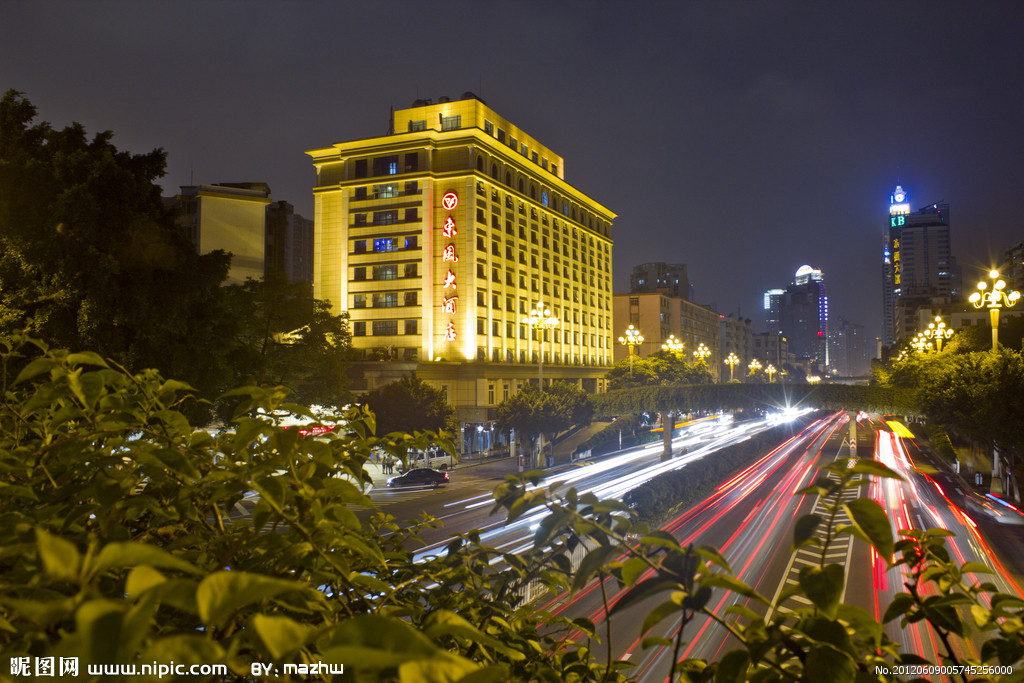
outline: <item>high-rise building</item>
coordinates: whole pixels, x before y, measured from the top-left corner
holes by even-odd
[[[313,221],[295,213],[292,205],[285,201],[278,201],[268,205],[266,215],[266,270],[276,270],[285,274],[290,281],[295,283],[302,282],[313,284]]]
[[[632,269],[630,280],[630,292],[635,293],[647,293],[658,292],[688,300],[692,300],[686,264],[669,264],[661,262],[639,264]]]
[[[911,321],[917,307],[927,303],[932,297],[959,296],[959,270],[951,254],[950,237],[950,212],[948,203],[934,203],[911,213],[905,191],[898,185],[890,199],[890,213],[883,257],[883,344],[889,346],[902,337],[915,333]]]
[[[445,392],[463,423],[482,423],[493,418],[495,406],[526,382],[569,380],[589,391],[603,391],[605,373],[612,360],[611,224],[616,215],[566,181],[564,159],[490,108],[471,92],[459,99],[417,100],[411,108],[392,112],[392,132],[384,136],[352,140],[308,152],[315,167],[314,295],[350,315],[354,350],[363,358],[361,388],[369,389],[410,372]],[[548,332],[531,328],[526,319],[539,302],[560,322]]]
[[[781,306],[785,290],[776,288],[767,290],[764,294],[764,303],[765,319],[768,330],[771,334],[778,334],[781,330]]]
[[[227,280],[228,284],[240,284],[248,278],[261,279],[265,273],[266,207],[271,203],[269,186],[265,183],[222,183],[213,185],[182,186],[179,195],[164,200],[167,204],[179,207],[178,223],[182,225],[200,253],[221,250],[231,253],[232,258]]]
[[[788,341],[788,349],[807,370],[824,371],[828,364],[827,332],[828,328],[828,300],[825,290],[824,276],[821,270],[805,265],[796,271],[794,281],[786,289],[780,300],[780,332]]]

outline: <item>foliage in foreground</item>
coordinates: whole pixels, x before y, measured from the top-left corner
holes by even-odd
[[[713,593],[729,590],[755,607],[769,602],[733,576],[724,558],[711,548],[682,547],[674,537],[633,520],[626,505],[568,491],[563,498],[534,486],[539,474],[511,477],[495,491],[497,509],[506,509],[510,521],[543,510],[533,548],[516,555],[485,546],[476,532],[453,539],[443,555],[417,558],[415,538],[432,520],[402,525],[382,515],[359,518],[353,509],[370,507],[364,466],[374,446],[399,454],[423,440],[399,435],[375,438],[373,415],[355,410],[342,415],[348,433],[325,441],[304,439],[264,418],[240,417],[231,431],[215,435],[193,428],[176,409],[189,387],[147,371],[132,376],[93,354],[47,350],[43,344],[2,340],[4,369],[19,355],[33,353],[16,379],[4,374],[0,438],[0,649],[7,655],[81,657],[84,662],[227,663],[236,677],[249,675],[251,663],[340,662],[347,681],[625,681],[631,665],[594,656],[590,646],[607,632],[584,619],[568,622],[520,601],[527,583],[579,591],[598,577],[628,589],[610,612],[612,619],[629,606],[657,597],[642,630],[679,618],[684,626],[672,639],[650,634],[644,646],[671,648],[675,662],[695,616],[706,615],[732,631],[740,644],[717,662],[679,661],[672,676],[692,680],[896,680],[873,672],[875,663],[914,663],[914,655],[900,653],[873,617],[841,602],[843,571],[835,565],[808,566],[782,598],[802,593],[814,607],[768,621],[739,603],[720,616],[709,610]],[[852,533],[907,570],[907,590],[886,610],[886,620],[926,621],[943,643],[968,637],[973,628],[993,635],[979,657],[986,663],[1018,663],[1024,655],[1020,598],[995,594],[993,586],[967,578],[987,568],[951,563],[939,532],[908,532],[896,543],[880,506],[862,500],[845,504],[855,524],[833,533]],[[807,495],[832,494],[867,475],[896,476],[871,460],[812,485]],[[256,408],[306,411],[286,402],[283,390],[240,389],[242,416]],[[796,545],[814,544],[813,529],[832,522],[827,518],[805,518],[796,525]],[[247,491],[259,492],[259,500],[243,514],[239,506]],[[945,660],[966,662],[953,646]]]

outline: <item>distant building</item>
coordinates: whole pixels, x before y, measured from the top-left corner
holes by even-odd
[[[766,332],[752,334],[752,355],[766,368],[770,365],[774,366],[778,371],[782,371],[785,365],[796,366],[796,359],[789,350],[788,341],[781,333]]]
[[[948,203],[935,203],[911,213],[906,192],[898,185],[891,198],[887,234],[883,254],[883,342],[887,347],[903,337],[913,334],[912,320],[914,311],[933,297],[960,296],[960,272],[951,254],[950,235],[950,212]]]
[[[687,264],[669,264],[661,262],[655,262],[636,265],[632,270],[630,278],[630,292],[635,293],[661,293],[691,301],[691,286],[687,276]]]
[[[860,377],[870,373],[869,345],[866,339],[863,325],[852,323],[844,318],[840,317],[829,322],[828,338],[829,342],[829,372],[840,377]]]
[[[786,290],[776,288],[767,290],[764,294],[764,310],[765,320],[769,333],[776,334],[781,331],[781,312],[782,300]]]
[[[684,345],[683,352],[689,360],[693,361],[693,353],[702,342],[712,354],[706,359],[712,374],[718,379],[721,375],[721,365],[723,358],[720,346],[719,314],[710,308],[693,303],[685,299],[656,293],[641,293],[616,294],[613,301],[614,339],[618,339],[630,323],[640,331],[644,339],[644,343],[634,349],[634,353],[643,357],[660,350],[663,343],[673,334]],[[613,360],[617,362],[628,357],[628,348],[616,340],[613,345]]]
[[[266,271],[275,270],[284,273],[291,282],[297,283],[301,282],[313,284],[313,221],[295,213],[292,205],[285,201],[278,201],[266,206]]]
[[[731,353],[735,353],[739,359],[739,363],[734,370],[734,377],[740,379],[744,377],[749,370],[748,366],[754,358],[754,353],[752,321],[734,314],[722,315],[719,319],[721,363]]]
[[[828,300],[825,290],[824,276],[821,270],[805,265],[796,271],[793,283],[789,284],[780,300],[780,332],[788,341],[789,349],[806,371],[824,371],[828,364],[827,330],[828,326]]]
[[[1006,259],[1000,271],[1007,284],[1009,289],[1024,293],[1024,240],[1010,247],[1006,253]]]
[[[201,254],[221,249],[233,255],[227,280],[227,284],[240,284],[248,278],[261,279],[265,274],[266,208],[271,202],[269,186],[265,183],[224,183],[210,185],[182,186],[179,194],[164,201],[180,208],[178,221]]]

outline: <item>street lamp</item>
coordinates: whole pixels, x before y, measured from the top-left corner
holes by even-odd
[[[553,316],[550,310],[544,307],[543,303],[538,302],[532,312],[526,319],[528,325],[535,330],[538,330],[538,339],[540,350],[538,360],[539,387],[543,390],[543,336],[545,331],[552,329],[559,324],[559,320]]]
[[[776,371],[776,369],[773,364],[769,364],[765,369],[768,374],[769,378],[769,383],[773,382],[773,376]]]
[[[936,316],[935,321],[929,324],[927,328],[923,333],[926,338],[935,341],[936,351],[941,351],[941,347],[944,340],[948,340],[953,335],[953,330],[948,328],[942,320],[940,316]]]
[[[693,353],[694,356],[698,358],[698,360],[704,360],[711,355],[710,351],[702,341],[698,347]]]
[[[754,372],[762,368],[762,364],[755,358],[749,363],[748,367],[751,372]]]
[[[993,282],[991,291],[986,291],[989,285],[984,281],[979,282],[977,286],[978,290],[970,296],[969,301],[977,308],[987,307],[990,312],[990,318],[992,330],[992,350],[996,352],[998,343],[997,338],[1000,309],[1004,306],[1008,308],[1015,306],[1020,297],[1020,293],[1016,291],[1005,292],[1006,283],[999,276],[999,272],[993,269],[988,273]]]
[[[676,338],[673,333],[662,345],[662,349],[671,352],[678,357],[678,355],[683,351],[683,343]]]
[[[625,331],[624,336],[620,336],[617,341],[628,347],[630,366],[630,374],[632,374],[633,368],[633,347],[642,343],[644,339],[639,330],[635,328],[631,323]]]
[[[729,365],[730,369],[730,382],[733,381],[733,372],[736,365],[740,363],[740,359],[736,355],[736,354],[731,351],[729,355],[724,361],[725,364]]]
[[[912,338],[910,345],[919,353],[924,353],[931,350],[930,344],[921,333]]]

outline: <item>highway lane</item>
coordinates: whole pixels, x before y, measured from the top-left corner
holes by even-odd
[[[823,459],[834,459],[842,442],[843,415],[836,415],[811,426],[720,486],[705,500],[682,513],[663,527],[683,544],[708,545],[718,548],[736,575],[770,599],[781,584],[787,568],[794,521],[814,504],[808,497],[795,497],[793,493],[812,482]],[[667,619],[645,634],[640,634],[640,626],[648,613],[668,596],[661,596],[633,606],[611,617],[611,648],[614,657],[631,661],[636,665],[635,675],[641,680],[664,680],[670,668],[673,651],[665,647],[641,648],[642,640],[650,635],[673,639],[681,626],[679,620]],[[594,644],[598,659],[604,659],[608,642],[602,592],[596,581],[575,596],[562,595],[546,606],[559,614],[573,618],[583,616],[596,623],[603,641],[600,646]],[[721,654],[731,636],[725,629],[711,620],[699,617],[686,626],[682,656],[712,659]],[[763,614],[764,610],[735,594],[716,591],[709,606],[720,615],[732,603],[744,604]],[[612,606],[625,594],[610,578],[604,587]]]
[[[1024,519],[1016,510],[1001,508],[997,503],[960,488],[962,484],[949,475],[929,474],[917,465],[923,457],[915,441],[891,431],[879,430],[876,448],[877,459],[902,475],[906,481],[888,479],[872,482],[871,496],[889,511],[894,533],[907,528],[940,528],[956,533],[945,542],[951,558],[958,563],[979,562],[993,568],[994,574],[973,575],[970,583],[991,582],[1002,592],[1024,597],[1021,587],[1004,567],[978,530],[976,518],[983,515],[1000,520],[1004,523],[1024,524]],[[920,622],[901,629],[898,619],[885,627],[889,637],[903,644],[904,648],[919,652],[932,661],[938,662],[944,647],[927,626]],[[872,551],[870,558],[874,604],[871,608],[876,615],[882,613],[895,594],[903,591],[905,579],[900,569],[890,568]],[[958,655],[966,653],[976,658],[982,641],[980,637],[955,650]],[[936,592],[929,585],[921,591],[925,597]]]

